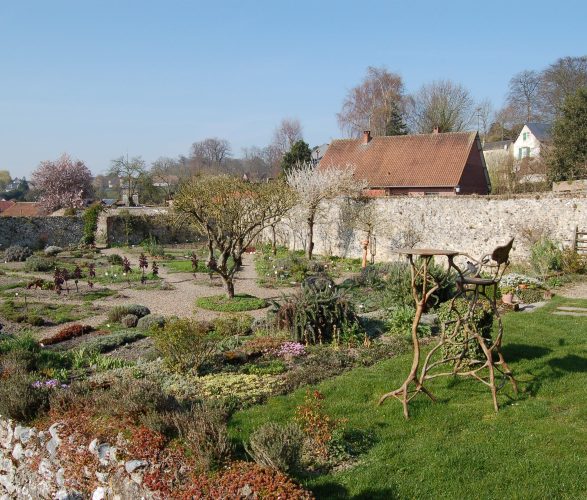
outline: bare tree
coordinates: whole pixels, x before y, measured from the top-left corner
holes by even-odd
[[[201,162],[206,166],[217,166],[222,164],[227,158],[231,156],[231,149],[230,144],[226,139],[212,138],[207,138],[202,141],[193,143],[192,146],[192,158]]]
[[[489,99],[485,99],[478,103],[476,109],[476,113],[478,121],[477,127],[483,141],[484,141],[489,131],[494,115],[493,105]]]
[[[314,229],[316,218],[326,201],[334,199],[340,196],[358,196],[366,186],[366,182],[354,179],[355,166],[348,165],[343,167],[333,166],[315,169],[310,162],[291,170],[286,175],[286,182],[297,195],[299,207],[307,224],[308,235],[306,252],[308,259],[312,259],[314,244]]]
[[[275,129],[271,145],[282,155],[289,151],[295,143],[303,139],[302,128],[300,121],[298,119],[286,118],[281,121],[279,126]]]
[[[121,181],[121,186],[128,196],[128,203],[131,204],[133,195],[138,194],[138,186],[142,177],[147,173],[144,160],[140,156],[134,157],[129,160],[128,157],[120,156],[119,158],[112,160],[108,174],[118,177]]]
[[[525,123],[539,120],[538,110],[540,95],[541,81],[541,77],[540,73],[530,70],[525,70],[511,77],[509,87],[506,104],[516,111],[518,118],[518,122]]]
[[[436,128],[440,132],[452,132],[463,131],[470,127],[474,118],[474,102],[468,90],[461,85],[448,80],[440,80],[423,86],[411,99],[409,118],[413,130],[420,133],[432,133]]]
[[[372,134],[378,136],[389,135],[390,124],[393,118],[394,112],[404,113],[404,89],[401,77],[397,74],[390,72],[386,69],[369,66],[365,77],[359,85],[350,89],[343,103],[341,112],[337,114],[338,123],[342,131],[352,137],[358,136],[365,130],[370,130]]]
[[[150,171],[151,178],[156,186],[160,188],[165,194],[165,199],[170,200],[177,189],[180,179],[180,165],[178,161],[172,158],[166,157],[160,157],[152,163]]]
[[[255,238],[267,227],[282,217],[291,208],[295,199],[292,192],[284,182],[260,183],[250,183],[235,177],[224,175],[220,176],[204,176],[182,185],[174,200],[174,210],[178,216],[194,226],[196,230],[208,238],[208,267],[222,278],[228,298],[234,298],[234,276],[242,259],[242,255]]]
[[[587,56],[580,57],[567,57],[561,58],[547,68],[542,72],[541,79],[542,85],[540,90],[541,98],[542,111],[550,120],[560,114],[565,100],[568,96],[572,95],[580,88],[587,87]]]

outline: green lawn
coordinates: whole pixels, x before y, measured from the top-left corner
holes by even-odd
[[[411,420],[404,420],[400,404],[396,399],[388,400],[379,408],[376,403],[380,395],[400,385],[409,369],[411,356],[406,355],[366,368],[359,368],[317,386],[326,396],[325,406],[332,416],[348,419],[347,428],[367,431],[376,434],[375,443],[354,467],[344,471],[299,479],[320,498],[388,499],[399,498],[444,498],[475,499],[488,498],[587,498],[587,317],[552,316],[553,309],[562,304],[587,307],[587,301],[555,299],[547,306],[530,314],[512,313],[505,317],[504,354],[518,381],[522,392],[517,399],[511,399],[511,389],[500,391],[500,413],[493,412],[489,390],[480,383],[470,380],[437,379],[429,382],[429,387],[440,400],[436,405],[422,395],[411,402]],[[273,398],[266,404],[235,414],[231,421],[231,430],[237,439],[246,438],[252,429],[269,420],[284,422],[290,420],[305,391],[300,390],[290,395]]]

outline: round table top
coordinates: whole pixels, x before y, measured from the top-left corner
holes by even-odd
[[[400,254],[406,255],[429,256],[447,256],[452,257],[460,254],[460,252],[458,251],[442,249],[420,248],[402,248],[395,251]]]

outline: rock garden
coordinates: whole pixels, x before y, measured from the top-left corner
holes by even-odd
[[[0,441],[3,459],[0,465],[0,485],[11,495],[24,491],[32,497],[159,498],[332,498],[341,483],[340,498],[357,493],[371,498],[363,475],[360,491],[347,484],[354,471],[377,470],[370,457],[380,457],[381,423],[362,425],[355,412],[359,403],[365,412],[372,412],[382,391],[382,367],[396,360],[402,367],[410,348],[410,333],[414,312],[410,268],[405,261],[372,264],[362,269],[360,260],[317,256],[312,257],[256,241],[230,257],[206,245],[188,244],[163,247],[151,238],[141,246],[100,249],[88,244],[70,248],[49,247],[35,252],[25,247],[10,247],[3,252],[0,276],[2,330],[0,340]],[[513,263],[511,272],[503,278],[499,292],[504,313],[549,299],[564,283],[582,280],[586,261],[542,240],[538,243],[530,263]],[[419,332],[423,340],[439,334],[448,301],[455,295],[456,277],[435,264],[428,272],[439,277],[441,286],[429,299],[428,312]],[[482,313],[477,320],[491,335],[491,318]],[[376,391],[368,381],[371,372]]]

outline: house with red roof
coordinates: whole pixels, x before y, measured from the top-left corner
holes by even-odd
[[[43,212],[39,204],[35,202],[13,202],[13,204],[0,212],[0,216],[5,217],[29,217],[42,216]]]
[[[399,195],[439,195],[448,196],[468,194],[488,195],[490,191],[491,185],[483,154],[481,142],[476,132],[464,132],[372,137],[369,131],[365,131],[360,139],[342,139],[332,141],[320,162],[318,168],[325,168],[350,165],[354,166],[356,179],[365,179],[369,188],[368,194],[374,196]]]

